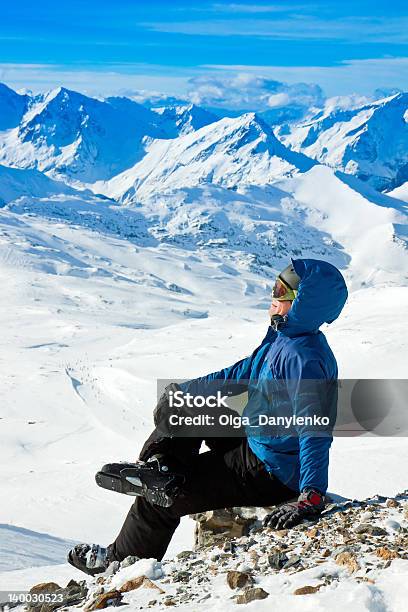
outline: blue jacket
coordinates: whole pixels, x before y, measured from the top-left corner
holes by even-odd
[[[347,299],[347,290],[343,277],[337,268],[327,262],[313,259],[292,260],[296,272],[301,279],[297,296],[288,314],[286,324],[276,332],[271,326],[262,342],[251,355],[220,371],[181,384],[183,391],[198,395],[208,386],[214,391],[214,385],[225,393],[233,395],[248,389],[248,400],[243,415],[253,419],[254,415],[267,412],[274,414],[289,413],[302,416],[332,413],[338,398],[336,393],[327,398],[319,386],[319,381],[336,381],[338,376],[337,363],[324,335],[318,328],[325,322],[331,323],[338,317]],[[310,487],[325,493],[327,489],[328,477],[329,449],[332,441],[331,433],[316,435],[307,427],[297,428],[296,435],[262,435],[262,431],[247,427],[248,443],[252,450],[264,463],[267,469],[288,486],[298,492]],[[273,407],[277,400],[280,405]]]

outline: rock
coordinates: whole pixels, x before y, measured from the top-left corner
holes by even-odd
[[[387,498],[378,494],[377,494],[370,498],[378,504],[385,503]]]
[[[358,570],[359,568],[356,557],[353,553],[349,552],[342,552],[335,557],[335,561],[339,566],[344,566],[352,573]]]
[[[227,572],[227,580],[228,586],[232,589],[241,588],[251,581],[251,578],[249,574],[244,572],[232,570]]]
[[[312,539],[313,539],[317,536],[318,532],[318,529],[315,527],[306,532],[306,536]]]
[[[49,593],[53,593],[61,588],[57,583],[53,582],[49,582],[45,583],[40,583],[34,586],[29,590],[30,594]]]
[[[325,558],[329,557],[331,555],[331,551],[327,548],[322,552],[322,556]]]
[[[283,566],[284,569],[287,569],[296,565],[301,561],[301,557],[297,555],[292,555],[286,562]]]
[[[136,563],[139,559],[137,556],[135,556],[129,555],[131,556],[127,556],[120,564],[120,567],[123,568],[130,566]]]
[[[389,508],[395,508],[399,506],[400,505],[399,502],[395,499],[391,498],[386,501],[386,506]]]
[[[175,606],[176,604],[176,602],[174,598],[172,597],[167,597],[163,602],[165,606]]]
[[[82,586],[79,583],[72,579],[67,583],[67,584],[65,588],[78,588],[78,589]]]
[[[246,604],[251,602],[255,600],[261,600],[267,598],[270,594],[260,587],[254,588],[246,588],[243,593],[237,596],[236,601],[237,604]]]
[[[76,605],[81,602],[87,597],[89,590],[85,580],[78,583],[74,581],[70,581],[65,589],[62,590],[63,600],[65,606],[71,606]],[[44,609],[42,612],[46,612]]]
[[[228,509],[220,509],[189,515],[196,521],[195,536],[195,549],[199,549],[206,546],[212,546],[224,542],[229,539],[241,537],[248,534],[250,529],[256,521],[256,516],[247,513],[244,508],[232,508]]]
[[[281,538],[285,537],[288,533],[288,530],[286,529],[282,529],[280,530],[276,530],[274,531],[274,535],[280,538]]]
[[[57,583],[53,582],[48,582],[46,583],[40,583],[32,587],[29,591],[30,595],[41,595],[45,597],[48,594],[54,594],[58,592],[63,590]],[[52,604],[35,601],[27,602],[27,608],[34,612],[40,612],[42,607],[48,611],[53,610]],[[58,607],[62,604],[59,602],[53,607]]]
[[[391,550],[389,548],[385,547],[379,547],[375,552],[376,555],[381,558],[388,561],[399,557],[400,556],[397,551]]]
[[[117,590],[113,590],[106,593],[100,595],[83,609],[87,612],[91,612],[92,610],[103,609],[109,606],[116,606],[121,602],[122,598],[122,594]]]
[[[250,564],[246,563],[248,562],[242,561],[237,567],[237,571],[241,572],[246,573],[250,572],[251,568]]]
[[[46,595],[47,593],[55,595],[55,601],[47,602],[38,604],[38,602],[33,602],[27,606],[33,612],[51,612],[56,609],[66,606],[76,605],[84,601],[88,593],[88,589],[84,580],[79,583],[71,579],[65,588],[62,588],[57,584],[53,582],[37,584],[30,590],[30,594],[41,594]]]
[[[175,573],[173,580],[176,582],[187,582],[189,581],[191,576],[191,572],[187,571],[183,570],[185,571],[180,571]]]
[[[396,521],[391,519],[387,519],[385,523],[386,527],[391,530],[393,531],[397,531],[401,530],[401,525]]]
[[[320,588],[325,585],[319,584],[321,585],[314,586],[306,585],[302,587],[297,588],[294,592],[293,594],[296,595],[301,595],[312,594],[318,592]]]
[[[112,561],[104,573],[105,576],[115,575],[113,574],[117,573],[120,568],[120,562],[118,561]]]
[[[232,554],[234,554],[236,550],[236,543],[230,540],[226,540],[228,541],[224,542],[223,549],[224,552],[229,552]]]
[[[211,596],[211,594],[210,593],[206,593],[204,596],[197,600],[197,603],[200,603],[210,598]]]
[[[362,523],[362,524],[357,525],[355,529],[354,528],[355,533],[360,534],[366,534],[374,536],[380,536],[387,535],[387,531],[384,529],[380,527],[366,523]]]
[[[177,559],[184,560],[189,558],[194,555],[194,552],[190,550],[185,550],[183,551],[182,551],[176,555]]]
[[[278,570],[282,569],[287,562],[288,560],[288,556],[283,552],[276,552],[276,553],[268,555],[267,559],[270,567],[271,567]]]
[[[147,576],[144,575],[131,579],[127,581],[118,589],[120,593],[131,592],[129,591],[135,590],[141,587],[146,588],[150,588],[158,590],[161,594],[165,592],[157,585],[153,582],[147,577]]]

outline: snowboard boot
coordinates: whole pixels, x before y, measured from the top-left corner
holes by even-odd
[[[68,554],[67,559],[70,564],[76,568],[92,576],[105,572],[110,564],[114,559],[110,558],[111,554],[111,547],[104,548],[96,544],[87,544],[78,544],[71,549]]]
[[[173,503],[186,479],[180,464],[162,455],[154,455],[147,462],[127,463],[114,463],[104,465],[95,477],[98,486],[124,494],[134,496],[142,496],[152,504],[164,507],[170,507]]]

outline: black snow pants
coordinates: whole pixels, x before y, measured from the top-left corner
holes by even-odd
[[[298,494],[268,473],[263,464],[250,449],[246,437],[240,438],[214,438],[205,440],[210,450],[202,453],[198,452],[202,441],[195,438],[175,438],[170,441],[175,456],[189,465],[187,481],[182,494],[178,496],[171,507],[166,508],[151,504],[142,497],[137,497],[132,505],[118,536],[111,546],[111,553],[114,559],[121,561],[128,555],[134,555],[140,558],[151,558],[162,559],[182,516],[210,510],[240,506],[270,506],[295,498]],[[141,457],[157,435],[154,431],[141,451]]]

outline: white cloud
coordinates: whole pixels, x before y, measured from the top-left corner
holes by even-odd
[[[273,108],[278,108],[289,104],[290,102],[290,96],[286,93],[279,93],[277,94],[272,95],[267,99],[267,103],[268,107]]]
[[[192,100],[197,104],[221,108],[225,107],[234,110],[250,110],[261,111],[290,105],[301,107],[321,106],[324,101],[324,94],[317,84],[295,83],[291,85],[264,76],[251,74],[247,72],[239,72],[235,74],[204,75],[191,78],[189,93]]]
[[[293,14],[282,18],[270,19],[254,19],[246,18],[214,19],[187,21],[151,22],[139,24],[147,29],[155,31],[200,36],[235,36],[256,37],[292,40],[316,40],[320,41],[331,40],[380,43],[408,43],[408,17],[390,17],[386,19],[373,17],[349,17],[333,19],[328,19],[302,14]]]
[[[80,69],[76,70],[55,65],[39,64],[22,64],[0,63],[0,82],[4,82],[14,89],[29,89],[36,93],[61,86],[87,94],[104,96],[113,95],[125,95],[124,91],[135,90],[156,90],[181,96],[187,91],[188,83],[194,70],[183,71],[176,69],[171,69],[167,66],[157,66],[151,67],[142,64],[131,66],[109,66],[104,70]]]
[[[408,57],[390,57],[388,58],[376,58],[360,60],[346,60],[334,66],[261,66],[239,65],[208,65],[202,66],[210,70],[218,70],[220,74],[229,75],[241,71],[268,79],[272,78],[292,84],[301,81],[308,83],[318,83],[329,96],[352,94],[357,92],[361,94],[371,94],[376,88],[394,88],[408,90]]]
[[[210,9],[218,12],[235,13],[255,13],[253,14],[271,13],[288,12],[290,11],[301,10],[305,8],[310,8],[306,5],[277,4],[263,5],[249,4],[227,3],[216,3],[211,5]]]
[[[371,95],[374,90],[391,91],[395,89],[407,90],[408,76],[408,57],[390,57],[381,59],[349,60],[335,66],[257,66],[235,65],[204,65],[193,68],[186,68],[141,64],[108,66],[103,69],[77,69],[45,64],[0,64],[0,79],[15,89],[28,88],[36,92],[53,88],[60,85],[92,95],[128,95],[135,92],[149,98],[152,91],[184,98],[190,97],[195,103],[237,109],[269,110],[288,104],[303,106],[319,105],[324,97],[319,84],[329,96]]]

